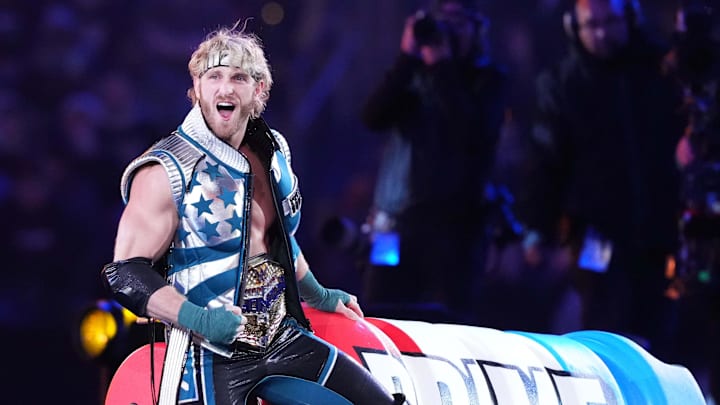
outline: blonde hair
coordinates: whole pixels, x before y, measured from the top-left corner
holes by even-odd
[[[257,82],[264,82],[264,88],[255,101],[251,114],[252,118],[257,118],[264,111],[273,82],[270,68],[264,53],[260,39],[255,34],[245,33],[246,21],[241,30],[237,29],[240,24],[240,20],[231,28],[222,28],[209,34],[193,53],[188,64],[189,73],[194,80],[199,78],[211,68],[218,66],[230,66],[242,69]],[[198,101],[193,88],[189,88],[188,96],[194,105]]]

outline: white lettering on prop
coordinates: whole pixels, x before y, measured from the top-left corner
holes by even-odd
[[[410,400],[417,397],[414,384],[412,378],[403,364],[401,360],[389,355],[385,351],[379,352],[363,351],[361,355],[367,367],[376,379],[390,392],[402,392]],[[416,400],[411,403],[418,403]]]
[[[466,374],[447,359],[432,357],[409,356],[405,355],[402,360],[408,368],[415,384],[420,400],[419,404],[462,405],[478,404],[473,382],[471,376]]]
[[[615,400],[608,400],[602,380],[598,375],[573,375],[565,371],[549,370],[531,366],[527,371],[516,365],[466,359],[461,360],[466,369],[459,368],[450,360],[434,356],[404,353],[401,361],[383,352],[371,351],[357,349],[371,373],[392,392],[403,391],[413,404],[422,405],[436,405],[523,404],[531,405],[586,404],[617,404]],[[610,399],[615,398],[610,391]]]
[[[615,404],[617,401],[610,401],[606,398],[601,381],[598,377],[588,376],[584,377],[568,375],[565,373],[553,373],[553,379],[557,388],[559,396],[565,404]]]
[[[558,399],[550,377],[544,368],[536,367],[528,367],[527,371],[518,366],[499,363],[494,362],[478,361],[492,385],[492,390],[498,403],[503,404],[544,404],[546,403],[557,404]]]

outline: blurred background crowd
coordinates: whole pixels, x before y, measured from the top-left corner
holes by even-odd
[[[367,101],[398,55],[406,17],[428,6],[427,0],[369,0],[357,1],[315,0],[177,1],[40,0],[32,2],[4,0],[0,4],[0,202],[5,217],[0,235],[5,268],[0,286],[0,327],[10,353],[0,374],[8,384],[3,396],[27,403],[99,404],[108,370],[82,356],[75,344],[79,318],[96,300],[107,296],[100,283],[99,270],[112,259],[114,231],[122,208],[118,181],[125,166],[157,139],[174,130],[191,107],[185,91],[192,85],[186,66],[193,49],[210,31],[249,16],[248,28],[263,40],[275,82],[264,118],[288,138],[303,192],[303,223],[297,236],[316,275],[323,283],[365,297],[366,315],[438,321],[451,319],[495,328],[561,333],[583,327],[577,298],[570,290],[571,247],[559,243],[543,249],[543,260],[533,260],[520,212],[526,212],[542,200],[527,179],[538,167],[529,150],[537,113],[536,81],[541,71],[560,61],[571,42],[563,28],[563,16],[575,3],[568,0],[476,1],[488,34],[485,56],[491,56],[506,78],[506,96],[501,107],[494,162],[488,178],[494,186],[487,195],[491,218],[478,233],[488,234],[490,243],[481,253],[483,279],[468,296],[478,309],[471,317],[450,317],[436,307],[385,301],[384,280],[377,272],[393,270],[368,266],[366,245],[369,216],[377,204],[375,190],[387,144],[381,131],[371,130],[362,117]],[[655,0],[642,3],[645,25],[662,41],[672,43],[678,0]],[[680,197],[669,192],[653,198],[675,201]],[[406,288],[413,289],[414,279],[405,279]]]

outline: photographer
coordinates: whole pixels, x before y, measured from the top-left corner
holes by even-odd
[[[577,0],[562,18],[570,46],[566,55],[538,76],[536,110],[531,137],[532,151],[531,158],[536,167],[527,183],[531,188],[532,203],[519,216],[541,241],[552,241],[554,237],[571,248],[574,263],[569,273],[573,289],[580,299],[580,328],[604,330],[631,336],[660,358],[668,352],[668,315],[674,305],[663,296],[668,282],[665,276],[667,258],[675,252],[677,241],[678,188],[679,174],[674,163],[674,151],[686,119],[678,112],[682,100],[672,80],[661,72],[661,61],[667,49],[658,42],[643,22],[642,10],[636,0]],[[533,258],[540,245],[538,239],[528,237],[525,244],[527,258]]]
[[[363,119],[369,129],[387,134],[385,154],[379,170],[373,209],[369,222],[373,232],[397,236],[399,260],[370,268],[366,274],[365,301],[373,303],[434,303],[456,315],[468,313],[472,300],[474,279],[482,272],[482,258],[484,249],[482,199],[494,157],[503,115],[506,79],[504,73],[489,59],[486,43],[487,21],[475,10],[471,1],[437,0],[429,10],[422,10],[407,18],[400,43],[400,54],[364,106]],[[418,288],[409,288],[408,280],[418,284]]]

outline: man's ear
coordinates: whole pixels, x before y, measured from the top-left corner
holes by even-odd
[[[261,80],[256,82],[255,92],[255,96],[258,97],[262,94],[265,88],[265,82]]]
[[[193,80],[193,90],[195,98],[195,100],[200,100],[200,89],[199,91],[200,85],[200,80],[198,77],[194,77]]]

